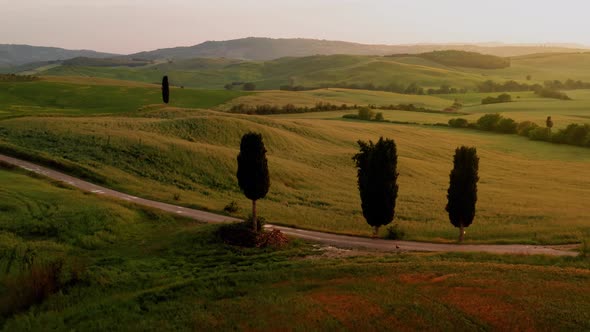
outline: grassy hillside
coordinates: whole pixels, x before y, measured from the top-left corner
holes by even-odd
[[[356,150],[355,143],[358,139],[376,139],[382,135],[396,139],[400,155],[400,193],[396,219],[411,240],[454,241],[456,231],[448,222],[444,207],[452,154],[457,144],[477,145],[481,159],[480,197],[476,222],[468,231],[468,241],[485,242],[567,243],[580,241],[590,230],[582,215],[589,186],[584,166],[590,159],[586,149],[533,142],[517,136],[424,127],[335,120],[318,121],[315,115],[295,117],[263,117],[232,115],[207,111],[189,111],[169,108],[142,112],[141,116],[125,117],[61,118],[21,118],[2,121],[0,135],[1,150],[11,149],[77,165],[108,179],[108,185],[141,196],[219,211],[231,201],[237,201],[240,208],[238,215],[244,217],[248,212],[248,203],[241,194],[235,178],[236,162],[240,136],[250,130],[260,131],[264,136],[269,152],[272,186],[268,198],[260,202],[260,212],[272,222],[321,230],[369,235],[370,230],[361,216],[352,157]]]
[[[470,52],[455,50],[448,50],[444,51],[438,51],[416,54],[415,57],[423,58],[447,66],[456,66],[469,68],[492,69],[501,69],[510,67],[510,60],[508,59],[491,55],[487,55],[474,52]],[[400,55],[399,56],[405,57],[408,55]],[[394,55],[391,57],[398,57],[398,55]]]
[[[442,254],[372,253],[324,248],[296,242],[281,250],[235,248],[223,244],[215,234],[218,226],[207,225],[89,194],[15,171],[0,168],[0,298],[0,329],[4,331],[49,330],[82,330],[86,331],[129,330],[161,331],[254,329],[259,330],[340,330],[427,329],[431,328],[476,330],[547,329],[582,330],[590,328],[590,266],[587,259],[487,255],[479,254]],[[58,286],[34,304],[27,290],[49,281]],[[555,306],[563,300],[569,305]]]
[[[45,47],[25,45],[5,44],[0,44],[0,66],[16,66],[28,63],[35,62],[58,60],[63,60],[78,57],[104,58],[114,56],[115,54],[104,53],[88,50],[70,50],[52,47]]]
[[[159,87],[104,79],[88,80],[70,77],[19,83],[6,83],[0,111],[4,120],[0,120],[0,151],[30,157],[65,169],[139,196],[218,211],[234,200],[241,206],[237,216],[247,217],[248,203],[240,192],[235,178],[237,154],[241,135],[252,130],[263,133],[269,152],[272,186],[268,198],[260,203],[260,212],[272,222],[320,230],[357,234],[369,234],[370,230],[362,218],[352,158],[357,149],[356,141],[386,136],[396,140],[400,154],[400,192],[396,220],[406,232],[409,239],[447,242],[454,240],[456,231],[449,223],[444,208],[453,151],[460,144],[477,146],[481,157],[481,179],[477,219],[468,234],[468,241],[483,242],[567,243],[581,241],[590,231],[583,214],[588,187],[585,164],[590,160],[588,149],[529,141],[521,137],[439,127],[366,122],[342,119],[342,115],[355,111],[328,112],[260,117],[193,109],[188,107],[227,109],[232,103],[299,103],[303,106],[324,100],[335,103],[382,104],[412,103],[438,109],[450,105],[457,97],[465,106],[466,118],[474,122],[484,113],[498,112],[518,120],[533,120],[542,125],[547,115],[552,115],[557,129],[571,122],[586,122],[590,94],[583,90],[576,91],[573,101],[539,99],[527,92],[511,103],[481,106],[478,102],[484,95],[415,96],[357,90],[333,89],[297,92],[274,91],[244,95],[238,92],[173,89],[173,107],[164,107],[159,102]],[[425,124],[445,123],[457,115],[389,110],[383,112],[386,119],[398,122]]]
[[[173,85],[213,89],[222,89],[226,84],[234,82],[255,82],[257,89],[277,89],[282,86],[298,86],[311,87],[352,85],[363,86],[369,84],[378,87],[386,87],[393,84],[406,87],[414,82],[424,88],[438,88],[443,85],[459,88],[475,89],[476,85],[489,79],[502,84],[505,80],[515,80],[522,83],[542,83],[546,80],[559,80],[564,81],[568,79],[590,81],[590,53],[547,54],[517,57],[510,60],[510,67],[501,69],[478,69],[469,67],[494,65],[495,61],[503,63],[509,61],[502,58],[491,57],[494,61],[490,60],[487,56],[475,53],[447,51],[449,52],[436,52],[420,55],[404,55],[389,57],[344,55],[314,56],[295,58],[284,58],[263,62],[253,62],[223,59],[199,59],[163,61],[145,66],[134,67],[116,66],[109,67],[99,66],[91,66],[89,62],[83,62],[78,65],[47,65],[34,69],[27,67],[25,72],[47,75],[99,77],[153,83],[157,83],[163,75],[168,75]],[[528,76],[532,77],[530,81],[526,80]]]
[[[512,58],[510,68],[494,70],[493,71],[470,69],[464,69],[465,71],[490,76],[490,79],[507,80],[513,79],[522,81],[526,79],[527,75],[531,75],[533,82],[542,82],[546,80],[559,80],[563,81],[569,78],[577,80],[590,81],[590,53],[568,53],[546,54],[536,54]]]
[[[52,114],[78,115],[85,114],[109,114],[135,112],[143,106],[161,103],[161,95],[160,86],[129,82],[124,82],[105,79],[83,79],[72,77],[59,77],[30,82],[0,82],[0,117],[9,117],[29,115]],[[203,108],[208,108],[247,94],[239,91],[211,91],[174,88],[171,93],[173,104],[184,107]]]
[[[262,105],[264,104],[277,105],[293,104],[299,107],[311,107],[320,102],[325,102],[339,105],[343,104],[352,105],[356,104],[365,106],[370,104],[377,105],[404,104],[413,104],[417,106],[439,110],[441,110],[451,105],[452,101],[434,96],[419,96],[377,91],[330,88],[296,92],[290,91],[263,91],[236,98],[221,106],[220,109],[229,109],[233,105],[243,104],[248,105]]]
[[[251,37],[224,41],[208,41],[201,44],[187,47],[177,47],[137,53],[129,56],[150,59],[183,59],[199,57],[244,59],[249,60],[270,60],[285,57],[302,57],[316,55],[332,55],[336,54],[371,55],[413,54],[447,50],[457,50],[475,52],[499,56],[512,56],[536,53],[570,52],[579,51],[579,49],[560,47],[527,45],[529,46],[505,45],[445,44],[397,45],[370,45],[338,41],[307,39],[300,38],[294,39],[255,38]]]
[[[158,81],[166,73],[174,85],[204,88],[221,88],[230,82],[254,82],[258,89],[277,89],[283,85],[314,87],[338,84],[371,84],[385,86],[394,83],[406,85],[416,83],[423,87],[438,87],[444,83],[457,87],[471,87],[484,80],[482,76],[445,67],[431,61],[414,64],[405,57],[401,59],[384,57],[339,55],[333,56],[316,56],[300,58],[286,58],[265,62],[208,62],[201,60],[183,61],[131,68],[123,67],[60,66],[51,68],[41,73],[46,75],[102,77],[154,83]]]

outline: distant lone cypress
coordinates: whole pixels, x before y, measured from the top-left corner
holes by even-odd
[[[261,134],[251,132],[244,135],[241,140],[240,148],[240,152],[237,158],[238,164],[237,176],[239,185],[246,197],[252,201],[252,219],[254,232],[258,231],[256,203],[257,200],[265,197],[269,190],[270,182],[266,155],[266,151]]]
[[[463,146],[456,149],[454,160],[454,167],[450,174],[450,184],[447,197],[448,201],[446,208],[449,215],[450,222],[456,227],[460,229],[459,242],[462,242],[465,234],[464,228],[469,227],[472,223],[475,216],[477,197],[477,183],[479,179],[478,173],[479,161],[477,154],[476,148]]]
[[[169,103],[169,87],[168,76],[164,76],[162,80],[162,88],[161,86],[162,92],[162,98],[164,103],[167,104]]]
[[[390,139],[384,139],[381,137],[377,143],[358,141],[360,152],[353,157],[356,163],[358,169],[357,176],[363,214],[368,224],[373,227],[373,233],[375,237],[378,234],[379,228],[392,222],[395,212],[396,200],[398,192],[397,177],[397,152],[395,142]]]
[[[554,124],[552,120],[552,117],[550,116],[548,116],[546,120],[546,127],[550,129],[552,128]]]

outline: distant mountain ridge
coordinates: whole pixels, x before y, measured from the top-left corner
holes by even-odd
[[[13,44],[0,44],[0,67],[16,66],[34,62],[41,62],[71,59],[77,57],[102,58],[117,56],[117,54],[98,52],[90,50],[71,50],[54,47],[46,47],[25,45]]]
[[[337,41],[297,38],[287,39],[279,39],[251,37],[224,41],[208,41],[194,46],[167,48],[124,55],[99,52],[88,50],[71,50],[53,47],[43,47],[26,45],[0,44],[0,67],[13,67],[31,63],[38,63],[77,58],[99,58],[124,57],[130,60],[144,59],[149,61],[163,59],[221,58],[254,61],[264,61],[277,59],[285,57],[301,57],[319,55],[378,55],[415,54],[446,50],[454,50],[474,52],[504,57],[519,56],[538,53],[567,53],[588,51],[588,48],[570,48],[555,44],[545,46],[522,44],[516,45],[496,43],[480,44],[425,44],[403,45],[374,45]]]
[[[260,61],[271,60],[286,57],[301,57],[305,56],[342,54],[355,55],[376,55],[413,54],[444,50],[456,50],[473,52],[504,57],[525,55],[534,53],[577,52],[589,50],[582,48],[572,48],[557,46],[494,44],[494,46],[487,46],[476,44],[426,44],[404,45],[372,45],[338,41],[296,38],[297,39],[277,39],[251,37],[240,39],[221,41],[209,41],[193,46],[169,48],[132,54],[131,57],[142,58],[152,60],[165,58],[170,59],[213,58],[225,58]]]

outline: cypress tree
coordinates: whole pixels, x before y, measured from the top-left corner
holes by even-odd
[[[266,151],[261,134],[251,132],[244,135],[241,140],[240,152],[237,158],[238,164],[237,176],[239,185],[242,191],[248,199],[252,200],[252,218],[254,231],[258,232],[256,204],[257,200],[265,197],[269,190],[270,185],[270,181],[266,156]]]
[[[169,87],[168,76],[164,76],[162,80],[162,88],[161,86],[162,92],[162,98],[164,103],[167,104],[169,103]]]
[[[477,197],[477,183],[479,179],[478,173],[479,161],[476,148],[463,146],[456,149],[454,157],[454,167],[450,174],[450,184],[447,197],[449,202],[446,207],[451,224],[460,229],[459,242],[462,242],[465,234],[464,228],[469,227],[472,223],[475,216]]]
[[[395,141],[381,137],[377,143],[357,141],[361,151],[352,158],[356,163],[359,189],[363,214],[368,224],[373,227],[373,233],[375,237],[378,233],[379,227],[391,223],[394,217],[395,213],[396,200],[398,191],[397,178],[399,174],[397,172],[397,153]]]

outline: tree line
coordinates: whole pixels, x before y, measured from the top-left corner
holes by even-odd
[[[353,156],[357,171],[357,183],[360,196],[362,213],[366,221],[373,229],[373,237],[378,235],[380,227],[390,224],[394,219],[399,187],[397,182],[399,175],[397,171],[398,158],[396,145],[394,140],[381,137],[376,143],[358,140],[359,152]],[[464,229],[470,226],[474,220],[477,200],[477,190],[479,159],[475,148],[462,146],[456,149],[453,161],[454,166],[450,174],[450,180],[447,192],[447,203],[446,208],[451,224],[459,229],[459,242],[463,242],[464,234]],[[237,177],[239,186],[246,197],[252,201],[252,211],[251,224],[252,232],[256,233],[261,231],[257,218],[256,202],[266,196],[270,188],[270,180],[266,151],[261,133],[248,132],[242,136],[239,153],[237,158],[238,164]]]
[[[520,83],[513,80],[506,81],[502,83],[498,83],[491,80],[488,80],[476,85],[476,91],[484,93],[491,92],[511,92],[538,91],[545,89],[554,91],[559,90],[567,90],[590,89],[590,82],[576,81],[569,79],[564,82],[557,80],[551,80],[545,81],[542,85],[537,83],[533,84],[524,83]]]
[[[256,105],[250,105],[241,103],[232,106],[229,111],[232,113],[236,113],[254,115],[290,114],[314,112],[336,111],[349,110],[357,110],[365,108],[371,109],[394,110],[398,110],[415,112],[434,113],[440,113],[439,110],[430,109],[412,104],[394,104],[378,106],[374,104],[364,105],[352,104],[354,105],[344,104],[339,105],[328,102],[317,102],[313,107],[306,106],[300,107],[293,104],[287,104],[282,106],[266,104]]]
[[[443,84],[437,88],[425,88],[414,82],[407,84],[408,85],[395,82],[385,85],[377,85],[373,83],[368,83],[360,84],[354,83],[340,82],[325,84],[320,84],[312,87],[300,85],[282,85],[278,88],[283,91],[308,91],[320,89],[337,88],[356,90],[360,90],[379,91],[413,95],[461,94],[472,92],[488,93],[491,92],[520,92],[531,91],[535,92],[543,97],[565,99],[559,96],[555,97],[555,92],[562,90],[590,89],[590,82],[569,79],[563,82],[558,80],[550,80],[546,81],[542,84],[534,83],[536,84],[521,83],[511,80],[500,83],[490,80],[478,84],[473,88],[458,87],[453,87],[448,84]],[[249,82],[233,82],[225,85],[224,88],[228,90],[240,89],[246,91],[255,91],[257,87],[255,83]]]
[[[39,80],[39,77],[31,75],[26,75],[6,74],[0,74],[0,82],[26,82]]]
[[[454,118],[449,120],[448,125],[455,128],[469,128],[478,130],[495,132],[505,134],[516,134],[537,141],[543,141],[557,144],[561,144],[590,147],[590,124],[569,124],[565,129],[553,130],[554,122],[550,115],[545,122],[545,126],[541,126],[533,122],[529,121],[517,122],[513,119],[504,117],[497,113],[495,114],[487,114],[481,117],[474,123],[470,123],[467,119],[461,118]]]

